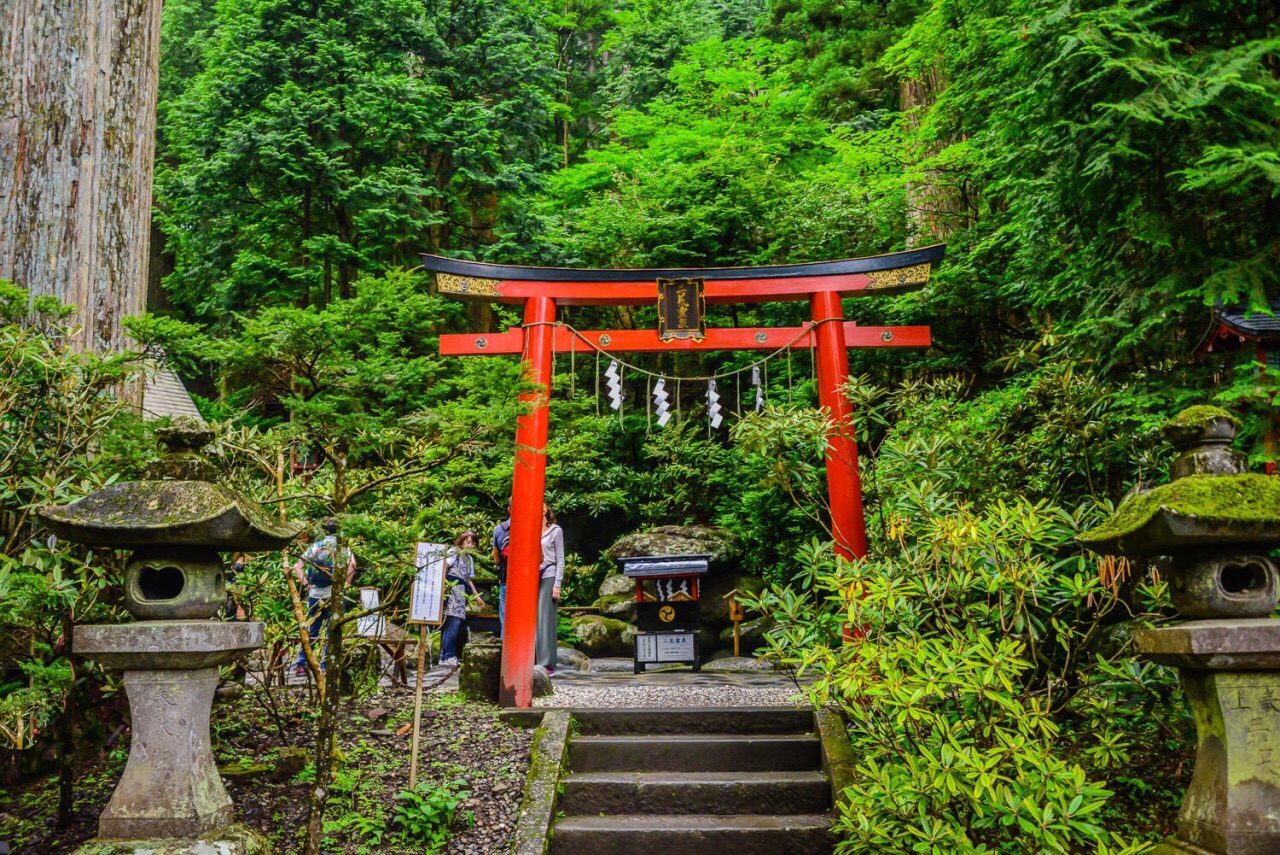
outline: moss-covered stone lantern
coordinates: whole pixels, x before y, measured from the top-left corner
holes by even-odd
[[[1271,618],[1280,597],[1280,572],[1271,553],[1280,543],[1280,479],[1247,472],[1243,456],[1229,448],[1239,425],[1227,411],[1212,407],[1192,407],[1164,427],[1179,454],[1171,467],[1172,482],[1126,500],[1109,520],[1078,538],[1087,547],[1102,554],[1170,558],[1168,578],[1173,601],[1185,623],[1137,632],[1134,639],[1142,656],[1177,668],[1198,728],[1197,759],[1192,781],[1179,814],[1178,835],[1156,848],[1160,855],[1260,855],[1280,852],[1280,621]]]
[[[99,839],[82,850],[87,854],[153,852],[168,855],[215,851],[223,855],[254,855],[268,851],[265,841],[244,827],[232,825],[232,808],[211,754],[209,718],[220,667],[263,645],[262,623],[211,621],[226,596],[225,572],[219,552],[283,549],[298,533],[299,526],[279,522],[249,498],[212,482],[216,470],[200,452],[214,435],[190,419],[157,432],[167,451],[141,481],[112,484],[71,505],[43,507],[39,512],[46,525],[61,538],[95,547],[132,549],[125,573],[125,606],[139,621],[127,624],[77,626],[74,635],[75,652],[123,672],[133,726],[129,760],[112,797],[99,819]]]

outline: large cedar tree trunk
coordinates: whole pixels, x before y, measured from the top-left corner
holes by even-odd
[[[149,247],[161,0],[0,0],[0,275],[35,294],[53,296],[77,308],[82,331],[76,345],[102,353],[127,349],[121,319],[144,310]]]
[[[907,206],[908,246],[916,246],[945,241],[950,234],[971,223],[971,208],[965,176],[949,173],[943,170],[925,168],[920,179],[908,183],[906,188]],[[900,100],[908,129],[914,131],[948,84],[945,75],[935,66],[900,84]],[[935,140],[924,147],[920,154],[925,159],[933,158],[953,141]]]

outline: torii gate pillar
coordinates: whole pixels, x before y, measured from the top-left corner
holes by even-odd
[[[833,537],[837,551],[847,559],[866,557],[867,547],[856,443],[853,433],[852,408],[844,390],[848,374],[848,357],[842,315],[840,292],[824,291],[811,296],[812,317],[816,331],[816,355],[820,405],[826,411],[831,424],[826,453],[826,466]]]
[[[541,556],[542,513],[545,491],[549,411],[548,407],[552,380],[555,303],[550,297],[534,296],[526,300],[524,314],[526,338],[527,379],[538,387],[521,395],[521,401],[526,408],[517,421],[507,586],[499,700],[502,705],[526,708],[531,705]]]

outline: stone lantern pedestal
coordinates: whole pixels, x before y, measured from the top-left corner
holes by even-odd
[[[99,838],[79,849],[80,855],[266,855],[271,847],[261,835],[233,822],[233,806],[218,774],[211,749],[210,716],[221,668],[263,645],[263,624],[211,621],[226,596],[226,578],[218,552],[283,548],[298,533],[298,526],[280,523],[246,497],[212,482],[213,468],[197,451],[212,438],[211,432],[180,423],[159,434],[169,453],[148,471],[148,480],[113,484],[72,505],[41,508],[40,516],[57,536],[92,546],[134,549],[125,571],[125,604],[137,622],[117,625],[90,625],[74,627],[74,650],[109,669],[122,670],[133,724],[130,752],[122,777],[99,820]]]
[[[1263,855],[1280,852],[1280,725],[1280,621],[1266,619],[1196,621],[1177,626],[1139,632],[1136,637],[1138,648],[1147,659],[1179,669],[1182,684],[1195,718],[1198,738],[1196,768],[1179,816],[1179,836],[1156,849],[1165,855],[1215,853],[1234,855]]]
[[[1273,855],[1280,852],[1280,621],[1270,618],[1280,598],[1280,570],[1268,554],[1280,544],[1280,479],[1246,473],[1243,457],[1229,448],[1237,427],[1231,415],[1217,408],[1195,407],[1164,428],[1180,454],[1170,469],[1175,481],[1123,502],[1111,519],[1078,538],[1085,546],[1104,554],[1131,556],[1168,556],[1170,596],[1185,622],[1134,634],[1138,652],[1156,663],[1177,668],[1197,728],[1197,751],[1192,780],[1179,814],[1177,835],[1156,847],[1157,855]]]
[[[75,628],[76,651],[113,669],[124,669],[124,684],[134,725],[130,753],[123,775],[99,820],[99,837],[114,840],[145,840],[161,838],[205,838],[218,833],[232,823],[232,804],[219,777],[211,750],[210,714],[221,667],[263,645],[263,624],[204,621],[160,621],[108,626],[85,626]]]

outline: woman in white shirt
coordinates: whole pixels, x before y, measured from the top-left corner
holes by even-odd
[[[550,506],[544,503],[541,542],[542,557],[538,601],[538,613],[535,654],[535,663],[544,666],[549,672],[553,672],[557,661],[558,632],[557,619],[557,602],[560,596],[565,564],[564,535]]]

